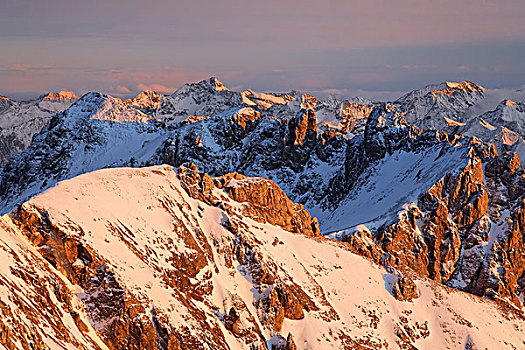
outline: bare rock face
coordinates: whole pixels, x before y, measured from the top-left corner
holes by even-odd
[[[88,248],[74,239],[68,237],[57,227],[51,223],[45,212],[28,206],[22,206],[13,215],[14,221],[31,242],[39,250],[40,254],[71,281],[84,289],[85,293],[83,299],[84,303],[93,305],[91,319],[96,322],[104,323],[105,327],[100,331],[111,349],[157,349],[158,342],[162,340],[158,338],[155,326],[147,316],[149,312],[118,283],[113,274],[106,266],[104,259],[98,256]]]
[[[329,96],[326,100],[317,102],[316,112],[318,119],[320,128],[327,130],[331,130],[338,131],[346,135],[350,139],[363,133],[365,128],[366,122],[374,108],[374,103],[356,97],[351,100],[340,101],[336,96]]]
[[[428,273],[430,277],[445,282],[449,279],[460,256],[461,243],[460,238],[460,229],[465,229],[475,221],[479,219],[486,213],[488,198],[483,183],[483,177],[480,159],[474,159],[460,174],[447,176],[419,198],[418,207],[427,213],[423,229],[425,240],[430,247],[428,261]]]
[[[297,346],[296,345],[292,334],[290,333],[289,333],[286,340],[286,344],[285,345],[284,350],[297,350]]]
[[[300,233],[312,236],[321,236],[316,218],[312,218],[309,213],[302,205],[293,203],[279,187],[273,181],[262,178],[249,178],[238,173],[234,173],[214,178],[199,172],[194,164],[180,168],[178,173],[182,183],[190,195],[194,197],[214,205],[220,205],[222,200],[214,195],[214,188],[224,189],[231,199],[240,203],[245,203],[242,208],[242,214],[259,222],[265,222],[279,226],[291,232]]]
[[[452,287],[482,296],[486,296],[519,309],[523,306],[520,296],[524,289],[525,265],[523,247],[524,208],[525,180],[516,154],[511,153],[500,156],[488,156],[479,158],[477,150],[471,154],[471,160],[463,170],[448,174],[419,196],[417,203],[413,203],[400,212],[397,219],[380,227],[375,233],[362,229],[341,237],[356,253],[369,257],[381,264],[410,269]],[[401,291],[401,286],[396,288]]]
[[[280,344],[276,345],[277,344],[272,344],[271,350],[296,350],[298,349],[293,336],[290,332],[285,340],[283,337],[282,340]]]
[[[292,120],[289,125],[291,130],[293,130],[293,136],[291,141],[296,145],[303,145],[306,141],[315,142],[317,134],[317,121],[315,116],[315,112],[311,110],[306,110],[297,118]]]
[[[406,301],[411,301],[414,299],[420,297],[418,292],[417,287],[413,280],[405,276],[400,276],[396,281],[392,289],[392,293],[397,300]]]
[[[224,318],[224,324],[226,328],[227,329],[235,335],[238,336],[240,335],[239,326],[240,317],[237,313],[234,307],[230,308],[229,312]]]
[[[259,309],[265,312],[264,320],[272,325],[274,330],[278,332],[281,330],[284,319],[299,320],[304,318],[304,313],[303,309],[309,309],[308,303],[304,304],[299,298],[302,296],[296,296],[291,288],[285,286],[281,283],[274,283],[267,298],[261,300],[259,304]],[[302,295],[304,297],[304,291]]]
[[[484,220],[479,220],[470,232],[465,257],[472,265],[470,270],[477,268],[478,273],[469,275],[467,290],[472,290],[475,294],[486,295],[500,301],[504,304],[510,303],[522,308],[523,302],[520,296],[524,289],[524,280],[525,266],[523,246],[523,228],[525,223],[524,208],[523,168],[519,167],[519,161],[515,153],[509,153],[493,159],[485,165],[485,179],[490,204]],[[486,251],[478,247],[488,241],[490,249]],[[476,260],[476,264],[471,263]]]
[[[300,204],[293,203],[286,195],[273,181],[261,178],[244,178],[242,179],[232,179],[225,185],[225,189],[232,199],[238,202],[246,202],[253,205],[244,208],[244,214],[258,221],[262,220],[272,224],[280,226],[289,231],[314,236],[320,236],[317,219],[311,217],[308,211]]]
[[[317,141],[317,120],[314,110],[306,109],[300,112],[297,116],[289,120],[287,133],[285,135],[283,155],[284,158],[288,159],[288,164],[296,171],[300,171],[310,158],[310,154],[314,151]]]

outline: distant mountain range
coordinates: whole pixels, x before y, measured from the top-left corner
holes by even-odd
[[[214,77],[200,82],[187,84],[170,95],[147,91],[128,101],[92,91],[80,97],[67,92],[45,95],[33,101],[18,102],[0,97],[0,210],[0,257],[4,267],[0,269],[0,344],[7,348],[185,349],[426,349],[525,348],[525,172],[519,160],[525,157],[525,92],[514,91],[505,96],[470,82],[433,84],[410,92],[395,101],[371,101],[358,97],[347,100],[332,96],[322,100],[302,92],[277,93],[230,90]]]

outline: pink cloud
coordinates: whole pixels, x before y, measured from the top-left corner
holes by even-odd
[[[128,87],[121,85],[120,85],[116,87],[116,91],[119,93],[126,94],[126,93],[130,93],[131,91]]]
[[[137,87],[137,90],[142,90],[140,91],[148,90],[152,90],[158,92],[167,92],[171,93],[175,91],[177,88],[173,87],[167,87],[161,84],[154,83],[152,84],[147,84],[139,83]]]
[[[12,65],[7,65],[4,70],[11,71],[20,72],[24,72],[36,70],[49,70],[57,68],[55,67],[50,65],[34,64],[10,64]]]

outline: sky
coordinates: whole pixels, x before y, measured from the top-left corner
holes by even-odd
[[[94,90],[124,97],[132,96],[146,88],[171,93],[183,84],[216,76],[230,88],[238,90],[250,88],[259,91],[287,91],[293,89],[305,91],[364,92],[379,94],[416,89],[433,82],[470,80],[489,88],[519,88],[525,85],[525,2],[521,0],[326,0],[322,1],[268,0],[251,1],[223,0],[110,0],[73,1],[69,0],[0,0],[0,94],[15,97],[31,96],[50,91],[71,90],[79,94]]]

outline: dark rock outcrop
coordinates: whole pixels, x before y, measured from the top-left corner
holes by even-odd
[[[420,297],[418,292],[417,287],[413,280],[408,277],[404,276],[400,276],[396,281],[392,289],[392,293],[396,299],[403,301],[411,301],[414,299]]]

